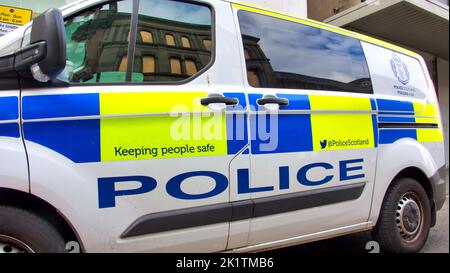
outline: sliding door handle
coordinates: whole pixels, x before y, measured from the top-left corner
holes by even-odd
[[[288,106],[289,104],[289,99],[277,97],[273,95],[267,95],[262,98],[257,100],[257,104],[261,106],[267,104],[277,104],[281,106]]]
[[[222,95],[218,94],[212,94],[207,97],[200,100],[201,105],[205,105],[204,106],[214,103],[223,103],[227,105],[236,105],[240,102],[239,101],[237,98],[231,97],[226,97]]]

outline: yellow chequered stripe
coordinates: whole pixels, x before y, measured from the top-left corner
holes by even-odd
[[[430,117],[439,117],[439,109],[435,105],[427,103],[426,104],[415,102],[413,104],[414,108],[414,112],[415,116]]]
[[[313,151],[338,150],[342,150],[362,148],[371,148],[375,147],[374,139],[373,124],[370,99],[368,98],[343,97],[339,96],[327,96],[309,95],[311,110],[312,110],[311,119],[313,146]],[[327,111],[366,111],[366,113],[362,112],[358,113],[314,113],[314,110]],[[323,146],[326,140],[326,147]]]
[[[420,142],[442,142],[443,140],[443,134],[441,129],[439,128],[437,129],[416,129],[417,131],[417,140]]]
[[[206,117],[199,117],[195,119],[191,116],[181,117],[160,116],[152,117],[110,118],[102,119],[100,124],[101,136],[101,161],[115,161],[147,159],[202,156],[221,155],[227,155],[226,123],[225,116],[221,114],[216,116]],[[135,151],[131,154],[128,152],[124,153],[125,149],[127,151]],[[157,151],[153,154],[149,151]]]
[[[439,122],[440,122],[438,118],[421,117],[420,118],[416,117],[415,120],[416,123],[428,123],[439,124]]]
[[[414,113],[416,117],[415,119],[416,123],[431,123],[440,125],[440,115],[438,107],[435,105],[427,103],[426,104],[414,102]],[[420,128],[416,129],[417,137],[418,142],[443,142],[443,133],[441,128]]]

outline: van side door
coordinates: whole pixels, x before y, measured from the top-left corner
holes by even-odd
[[[31,172],[32,193],[46,200],[62,210],[77,228],[87,251],[154,252],[208,252],[225,250],[228,241],[231,206],[229,202],[229,165],[241,149],[227,140],[227,115],[246,105],[241,85],[240,65],[227,61],[236,59],[237,53],[226,49],[226,42],[232,34],[224,22],[232,20],[229,4],[213,2],[214,6],[202,1],[142,0],[123,0],[100,4],[66,16],[65,25],[67,40],[67,64],[64,76],[69,85],[24,83],[22,102],[24,134]],[[226,81],[218,80],[223,72],[222,66],[231,69]]]
[[[29,186],[27,164],[25,150],[22,139],[22,135],[20,127],[20,88],[17,73],[1,72],[0,75],[0,163],[0,189],[12,189],[27,192],[29,191]],[[0,57],[7,52],[0,50]],[[18,44],[22,39],[17,39]]]
[[[304,20],[234,4],[234,10],[241,34],[242,60],[246,65],[242,72],[248,75],[245,83],[250,105],[250,163],[249,186],[241,189],[241,193],[250,194],[254,205],[253,217],[250,224],[249,245],[253,245],[292,238],[292,242],[325,234],[331,234],[365,228],[370,209],[376,164],[377,148],[376,110],[373,102],[370,76],[360,41],[345,31],[327,27]]]

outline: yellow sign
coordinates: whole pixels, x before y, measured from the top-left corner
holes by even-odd
[[[372,111],[370,99],[366,98],[313,95],[309,95],[310,103],[312,111],[360,111],[360,113],[321,113],[319,112],[311,114],[311,120],[313,139],[313,145],[314,151],[337,150],[342,150],[362,148],[375,148],[372,116],[371,111]]]
[[[100,112],[101,116],[134,115],[129,117],[120,118],[116,117],[101,119],[100,124],[101,161],[116,161],[183,157],[227,155],[226,116],[222,113],[207,113],[208,108],[200,104],[200,99],[207,96],[207,92],[114,92],[114,93],[100,93]]]
[[[3,23],[17,25],[23,25],[31,21],[32,15],[32,10],[0,5],[0,23]]]

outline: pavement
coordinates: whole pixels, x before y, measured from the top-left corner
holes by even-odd
[[[366,253],[369,251],[365,249],[367,242],[375,240],[372,237],[370,232],[362,232],[354,234],[315,242],[301,245],[284,248],[275,250],[267,251],[267,254],[274,253],[272,254],[293,253]],[[447,192],[447,199],[442,209],[437,212],[437,221],[435,226],[430,231],[428,239],[424,247],[420,252],[427,253],[449,253],[449,213],[448,206],[449,208],[448,190]]]

